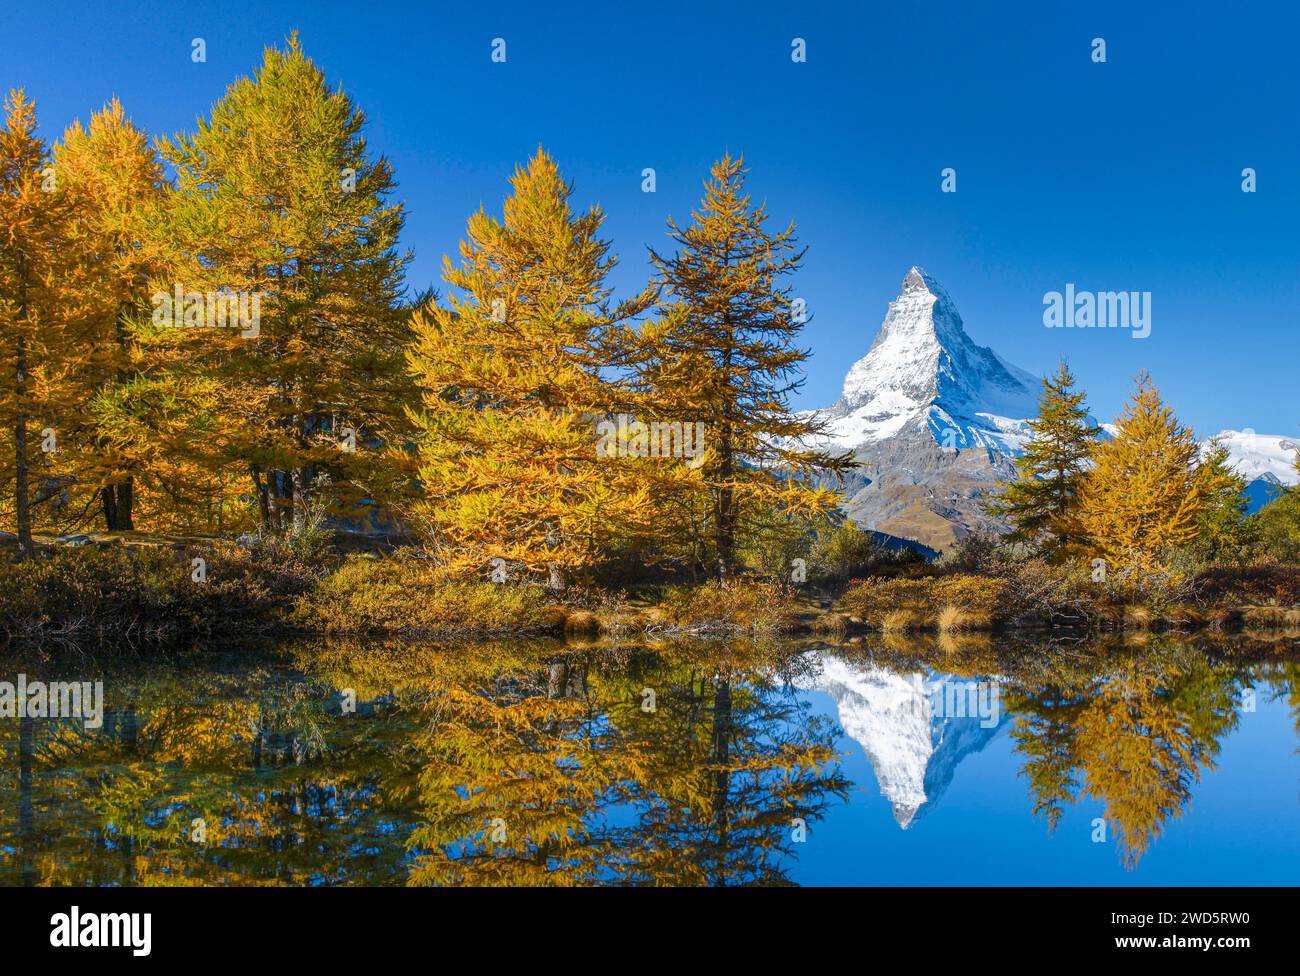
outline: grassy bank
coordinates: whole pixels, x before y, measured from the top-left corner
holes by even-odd
[[[139,641],[172,641],[186,638],[289,634],[406,635],[438,638],[651,633],[714,634],[776,633],[795,625],[800,610],[790,592],[766,582],[739,582],[730,586],[649,588],[650,599],[591,589],[574,590],[559,599],[541,586],[448,580],[434,564],[415,555],[320,555],[308,562],[275,545],[247,547],[190,540],[182,545],[45,547],[36,558],[21,562],[0,557],[0,634],[12,639],[93,639]]]
[[[1210,567],[1192,571],[1165,570],[1095,575],[1086,567],[1031,560],[989,567],[979,574],[933,568],[915,576],[856,580],[849,584],[835,605],[851,624],[883,632],[928,632],[951,633],[997,630],[1026,630],[1067,627],[1093,631],[1235,629],[1300,630],[1300,566],[1265,560],[1242,566]]]
[[[188,541],[165,546],[47,547],[37,559],[21,562],[0,558],[0,634],[17,639],[61,638],[148,641],[283,634],[402,635],[441,638],[562,635],[648,635],[721,636],[795,634],[837,637],[861,633],[953,635],[1066,628],[1099,631],[1269,630],[1300,633],[1300,567],[1275,562],[1095,580],[1085,569],[1030,560],[966,571],[963,567],[922,564],[824,589],[748,578],[726,585],[654,585],[620,591],[577,586],[560,598],[535,585],[447,580],[437,566],[411,550],[389,556],[318,553],[308,560],[281,546]]]

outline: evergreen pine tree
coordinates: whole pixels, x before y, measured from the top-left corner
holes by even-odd
[[[1232,468],[1227,448],[1216,441],[1212,443],[1208,452],[1200,461],[1209,487],[1197,521],[1197,547],[1204,558],[1215,560],[1241,552],[1252,540],[1251,524],[1247,518],[1246,480]]]
[[[1089,456],[1100,429],[1091,422],[1085,402],[1085,392],[1075,389],[1075,378],[1063,360],[1055,375],[1044,378],[1038,416],[1028,422],[1032,434],[1021,455],[1015,462],[1016,476],[989,505],[991,513],[1010,520],[1014,528],[1008,537],[1013,541],[1044,542],[1049,552],[1060,554],[1076,541],[1069,533],[1067,518],[1075,504]]]

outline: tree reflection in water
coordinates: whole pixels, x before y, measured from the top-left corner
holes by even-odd
[[[1012,728],[1030,785],[1035,808],[1054,829],[1065,806],[1081,795],[1103,802],[1105,819],[1126,866],[1134,867],[1171,818],[1179,815],[1203,771],[1212,769],[1221,739],[1237,725],[1242,690],[1251,684],[1245,674],[1225,664],[1213,664],[1199,653],[1161,648],[1093,661],[1096,670],[1068,669],[1053,683],[1032,683],[1010,690],[1008,708],[1015,716]]]
[[[780,672],[779,655],[754,649],[672,645],[634,654],[590,652],[565,655],[529,677],[516,676],[471,690],[449,684],[431,699],[427,760],[420,776],[421,811],[428,821],[410,839],[422,852],[411,875],[411,883],[565,884],[620,883],[730,884],[787,882],[785,869],[801,827],[807,831],[848,785],[834,766],[835,727],[810,712]]]
[[[444,648],[396,643],[312,643],[279,648],[273,655],[197,655],[133,663],[106,656],[104,728],[46,719],[0,720],[0,884],[635,884],[792,884],[801,846],[852,787],[838,766],[839,729],[798,690],[819,658],[792,644],[678,642],[634,646],[514,642]],[[1257,654],[1255,664],[1188,646],[1021,648],[919,641],[831,653],[904,672],[930,667],[947,674],[999,674],[1017,758],[1033,806],[1051,828],[1080,797],[1100,801],[1124,864],[1133,867],[1177,815],[1237,722],[1247,691],[1288,701],[1300,734],[1300,666]],[[89,677],[86,664],[33,655],[22,671],[31,677]]]

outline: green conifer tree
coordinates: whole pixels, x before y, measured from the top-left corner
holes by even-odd
[[[1201,462],[1210,485],[1197,520],[1196,550],[1203,559],[1218,560],[1241,554],[1252,541],[1252,523],[1247,519],[1246,480],[1231,467],[1227,448],[1215,440]]]
[[[1075,378],[1063,359],[1054,376],[1044,378],[1038,416],[1028,422],[1032,435],[1022,456],[1015,460],[1016,476],[989,505],[990,512],[1011,522],[1013,529],[1009,537],[1013,541],[1040,543],[1052,554],[1060,555],[1075,541],[1067,524],[1067,517],[1075,503],[1086,465],[1100,429],[1090,421],[1083,391],[1075,389]]]

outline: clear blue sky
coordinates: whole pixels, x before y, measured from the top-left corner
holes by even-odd
[[[497,209],[513,166],[543,143],[575,182],[578,202],[600,201],[622,266],[615,283],[628,290],[647,276],[645,244],[662,245],[665,215],[687,216],[710,162],[726,149],[746,153],[753,191],[780,221],[794,217],[810,250],[797,287],[813,314],[805,339],[814,352],[800,406],[834,401],[846,368],[866,349],[909,265],[921,264],[948,287],[975,339],[1035,374],[1049,370],[1066,354],[1103,419],[1117,412],[1136,370],[1147,367],[1182,415],[1202,433],[1250,426],[1263,433],[1300,434],[1296,384],[1300,318],[1300,16],[1292,3],[797,3],[756,0],[746,3],[241,3],[218,3],[10,4],[0,36],[0,86],[23,85],[36,100],[47,138],[117,94],[137,123],[155,134],[191,128],[235,76],[252,71],[264,46],[299,28],[306,51],[368,111],[371,146],[393,160],[409,214],[405,243],[416,251],[412,286],[432,284],[480,200]],[[1048,330],[1041,324],[1043,294],[1071,281],[1080,289],[1152,291],[1153,334],[1140,341],[1119,330]],[[789,44],[796,35],[807,39],[808,63],[792,63]],[[957,169],[958,193],[940,193],[940,170]],[[1242,194],[1240,171],[1258,170],[1259,192]],[[657,169],[657,193],[641,193],[642,168]],[[1107,64],[1090,61],[1093,37],[1107,40]],[[507,63],[490,62],[491,40],[506,38]],[[193,37],[207,40],[207,63],[191,63]]]

